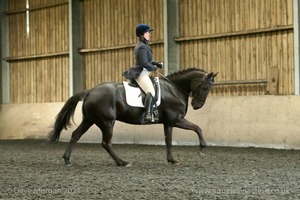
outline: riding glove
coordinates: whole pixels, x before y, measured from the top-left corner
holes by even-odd
[[[163,63],[161,62],[152,61],[152,64],[157,66],[158,68],[162,68],[163,67]]]

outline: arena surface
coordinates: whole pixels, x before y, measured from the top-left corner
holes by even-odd
[[[41,140],[14,140],[12,141],[0,141],[0,167],[1,171],[0,192],[0,199],[123,199],[181,199],[300,199],[300,164],[299,159],[300,151],[251,148],[207,147],[205,158],[200,158],[197,153],[198,147],[194,146],[173,146],[173,156],[181,162],[176,165],[167,164],[165,157],[165,146],[127,145],[114,145],[114,148],[121,158],[132,163],[132,167],[117,167],[113,161],[105,151],[100,144],[78,144],[74,149],[72,156],[72,167],[64,166],[62,156],[68,143],[59,143],[55,145],[50,145]]]

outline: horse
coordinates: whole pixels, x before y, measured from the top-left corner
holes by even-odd
[[[74,146],[83,134],[94,124],[102,131],[102,146],[114,160],[117,166],[127,166],[131,163],[121,159],[115,152],[112,147],[113,128],[116,121],[119,121],[131,124],[139,125],[143,125],[145,113],[143,108],[129,106],[126,102],[124,85],[120,82],[103,82],[91,89],[82,91],[74,95],[68,99],[56,117],[55,122],[53,126],[53,130],[49,132],[48,136],[51,143],[58,143],[62,130],[66,129],[72,125],[71,120],[74,114],[77,105],[79,101],[83,100],[82,109],[83,118],[79,126],[73,132],[69,143],[63,156],[66,165],[71,165],[70,158]],[[188,99],[191,98],[191,104],[194,110],[198,110],[204,105],[212,85],[217,74],[213,72],[209,73],[199,68],[190,68],[181,70],[166,76],[159,77],[159,81],[161,92],[161,103],[157,108],[159,115],[159,119],[158,124],[163,124],[164,129],[165,141],[167,152],[167,162],[174,164],[179,162],[173,158],[172,151],[172,135],[173,127],[195,131],[198,137],[200,149],[198,153],[203,153],[203,149],[206,145],[201,128],[197,125],[185,119],[188,108]]]

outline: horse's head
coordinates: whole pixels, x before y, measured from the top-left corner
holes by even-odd
[[[191,103],[194,110],[200,109],[204,104],[209,93],[211,87],[214,81],[214,79],[217,75],[219,73],[215,73],[211,72],[212,73],[205,74],[203,77],[199,78],[195,78],[191,83],[192,101]]]

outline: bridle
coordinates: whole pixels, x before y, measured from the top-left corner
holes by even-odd
[[[200,87],[201,87],[202,83],[201,80],[195,90],[195,95],[191,95],[192,100],[193,99],[197,97],[196,96],[198,95],[198,92],[197,92]],[[193,91],[190,93],[193,94]]]
[[[199,86],[200,88],[203,82],[201,80],[195,90],[195,94],[193,95],[191,95],[191,98],[194,99],[195,98],[196,100],[196,97],[198,94],[197,90],[198,92],[199,88]],[[208,84],[211,85],[214,83],[211,81],[209,81]],[[207,75],[206,73],[205,76]],[[193,90],[192,93],[193,94]]]
[[[196,91],[192,98],[192,100],[191,104],[194,105],[197,103],[199,103],[204,104],[206,100],[206,98],[207,96],[204,97],[200,96],[200,98],[197,98],[197,95],[201,95],[202,91],[201,89],[199,93],[198,90],[199,92],[199,87],[202,87],[200,86],[204,83],[200,81],[200,82],[195,91]],[[204,82],[207,83],[209,86],[210,88],[213,83],[213,81],[207,81],[209,82]]]

